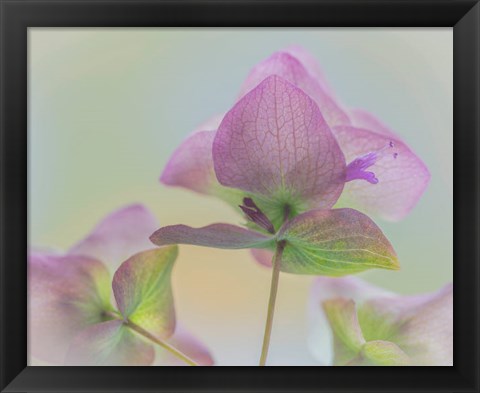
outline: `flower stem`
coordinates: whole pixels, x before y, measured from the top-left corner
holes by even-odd
[[[285,241],[280,241],[277,245],[276,251],[272,261],[272,275],[270,293],[264,336],[262,349],[260,361],[258,366],[265,366],[267,358],[270,340],[273,321],[275,306],[276,298],[278,289],[280,269],[280,265],[281,259],[285,245]]]
[[[196,362],[166,342],[156,337],[152,334],[146,330],[131,321],[127,319],[125,325],[151,341],[156,344],[165,349],[175,356],[191,366],[200,366]],[[113,319],[123,320],[122,315],[115,311],[109,311],[104,314]]]
[[[143,336],[171,353],[175,356],[191,366],[198,366],[198,364],[186,355],[181,352],[166,342],[158,338],[146,330],[127,319],[126,325],[130,327],[130,328]]]

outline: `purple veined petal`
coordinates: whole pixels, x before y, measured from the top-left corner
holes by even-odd
[[[287,51],[280,51],[273,54],[268,58],[256,65],[249,74],[240,91],[241,98],[268,77],[275,75],[294,85],[302,90],[316,102],[325,120],[330,126],[351,124],[347,114],[340,106],[323,88],[324,83],[315,75],[311,75],[298,59],[293,55]],[[312,66],[309,61],[309,67],[311,70]],[[302,58],[306,58],[305,54],[303,54]]]
[[[167,342],[201,366],[212,366],[214,363],[214,359],[205,345],[181,325],[177,325],[175,332],[168,340]],[[159,366],[185,366],[186,363],[162,348],[157,348],[157,356],[154,365]]]
[[[147,366],[151,365],[155,357],[155,351],[153,346],[147,343],[135,333],[127,327],[119,320],[113,320],[96,324],[85,329],[78,334],[74,339],[71,344],[66,357],[65,365],[70,366]]]
[[[79,331],[88,326],[106,320],[105,312],[111,310],[110,299],[110,278],[107,268],[100,262],[94,259],[80,256],[65,256],[31,253],[29,257],[28,274],[29,324],[29,340],[30,352],[35,358],[56,364],[62,364],[71,340]]]
[[[184,225],[176,225],[164,227],[157,230],[150,238],[153,243],[159,246],[175,244],[184,244],[227,249],[262,248],[269,247],[273,241],[273,237],[240,227],[228,224],[212,224],[205,227],[199,228],[194,228]]]
[[[162,339],[170,337],[173,333],[175,328],[175,315],[171,285],[171,275],[174,263],[178,254],[178,247],[174,246],[146,250],[134,255],[124,262],[115,273],[112,283],[113,292],[119,310],[125,319],[130,321],[157,337]]]
[[[256,194],[269,201],[269,207],[274,205],[280,208],[288,206],[293,210],[304,210],[310,207],[329,208],[336,202],[343,188],[345,172],[344,156],[317,106],[304,92],[278,76],[270,76],[239,101],[225,116],[217,132],[213,147],[214,168],[219,182],[225,186],[240,189],[248,193]]]
[[[427,187],[430,177],[428,169],[416,154],[404,143],[387,135],[374,132],[364,129],[347,126],[343,126],[332,129],[344,153],[349,166],[346,171],[358,159],[362,160],[373,154],[381,153],[365,166],[369,170],[364,172],[364,176],[358,176],[358,180],[349,181],[345,186],[344,190],[338,202],[337,207],[347,206],[356,208],[369,215],[377,215],[389,221],[398,221],[405,217],[414,207]],[[372,182],[367,179],[371,173],[376,180]]]
[[[391,292],[374,286],[359,278],[350,276],[348,277],[319,277],[315,278],[310,292],[308,306],[308,324],[309,328],[308,339],[309,350],[317,361],[322,365],[332,365],[334,357],[333,344],[333,337],[331,329],[322,307],[323,302],[328,299],[332,299],[340,297],[351,299],[360,304],[369,299],[377,297],[390,297],[395,295]]]
[[[449,284],[435,292],[421,295],[407,296],[397,296],[393,298],[373,298],[366,302],[359,311],[362,325],[370,326],[373,320],[378,327],[377,321],[381,320],[393,332],[390,339],[409,355],[414,365],[447,366],[453,365],[453,285]],[[366,337],[378,334],[377,328],[369,331],[365,328],[364,333]]]
[[[70,249],[69,254],[74,255],[85,255],[93,257],[105,263],[114,271],[115,271],[122,262],[133,254],[145,249],[151,248],[151,244],[148,239],[150,235],[158,226],[157,220],[147,208],[139,204],[135,204],[120,209],[108,215],[101,221],[97,225],[87,237],[75,245]]]

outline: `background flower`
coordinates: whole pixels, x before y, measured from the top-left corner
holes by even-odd
[[[32,251],[29,258],[29,343],[32,355],[50,363],[73,365],[150,365],[155,359],[155,346],[133,331],[138,326],[158,338],[165,339],[182,347],[186,354],[205,365],[211,365],[213,361],[204,346],[182,328],[176,332],[172,294],[170,284],[170,273],[177,255],[176,247],[152,249],[138,253],[132,250],[140,251],[156,220],[142,205],[132,205],[114,212],[99,223],[89,235],[66,254]],[[178,364],[178,360],[172,361],[172,356],[160,352],[156,365]],[[97,254],[103,256],[115,268],[110,271],[104,263],[96,258]],[[117,261],[120,256],[126,259],[122,264]],[[112,271],[116,271],[112,282],[110,277]]]
[[[453,286],[449,284],[435,292],[426,294],[409,296],[400,296],[370,285],[359,279],[350,277],[338,279],[317,278],[313,288],[309,306],[311,329],[309,342],[311,349],[318,359],[324,365],[391,365],[410,365],[449,366],[453,365]]]

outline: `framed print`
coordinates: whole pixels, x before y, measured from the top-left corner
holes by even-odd
[[[478,392],[478,284],[478,140],[480,7],[476,1],[414,1],[223,2],[2,0],[2,19],[1,306],[1,392],[103,391],[211,392]]]

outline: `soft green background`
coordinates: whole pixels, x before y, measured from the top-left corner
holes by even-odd
[[[251,67],[274,51],[291,44],[300,44],[312,52],[321,63],[331,84],[344,104],[370,110],[400,134],[427,164],[432,174],[430,186],[410,216],[402,222],[393,224],[376,220],[397,249],[402,268],[400,272],[373,271],[362,275],[369,280],[401,293],[414,293],[434,290],[452,280],[452,29],[88,29],[30,28],[29,33],[29,244],[64,249],[85,235],[103,215],[127,203],[142,202],[149,206],[163,225],[178,223],[202,225],[218,221],[239,223],[239,215],[218,201],[182,190],[164,188],[157,180],[170,154],[194,127],[212,115],[228,110],[234,101],[240,85]],[[270,277],[269,272],[253,263],[247,251],[228,251],[183,247],[174,271],[174,291],[179,319],[208,344],[219,364],[255,364],[259,357]],[[269,364],[309,364],[313,361],[307,353],[305,311],[311,277],[282,275]]]

